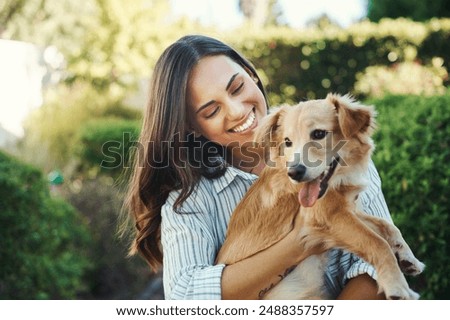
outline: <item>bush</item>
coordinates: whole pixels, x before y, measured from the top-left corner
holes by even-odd
[[[91,265],[86,256],[86,249],[91,240],[84,222],[72,206],[61,200],[50,196],[47,183],[40,171],[28,165],[21,163],[0,151],[0,261],[0,299],[70,299],[75,298],[87,288],[84,277]]]
[[[121,241],[117,235],[118,218],[122,207],[123,195],[112,178],[102,175],[96,178],[74,181],[70,192],[67,192],[67,199],[88,221],[93,240],[89,248],[89,254],[96,262],[95,268],[91,269],[88,275],[89,283],[89,293],[82,298],[95,299],[136,299],[153,276],[150,269],[143,259],[137,256],[127,258],[128,246],[128,241]]]
[[[124,168],[129,166],[129,152],[132,147],[136,145],[140,130],[140,121],[124,120],[113,118],[105,118],[91,121],[82,126],[78,134],[79,141],[77,143],[78,149],[76,153],[80,162],[79,172],[90,172],[90,176],[95,177],[99,173],[107,174],[111,176],[116,177],[122,173]]]
[[[238,34],[234,33],[224,40],[234,46],[253,62],[260,72],[269,91],[271,104],[275,104],[297,102],[305,98],[324,97],[330,91],[343,93],[352,92],[357,74],[363,72],[367,67],[376,65],[389,66],[395,63],[418,60],[422,65],[431,65],[433,58],[438,57],[444,61],[443,67],[448,71],[450,66],[450,19],[432,20],[426,23],[413,22],[406,19],[382,19],[380,23],[362,22],[344,29],[333,26],[323,29],[314,28],[303,30],[297,30],[277,28],[264,30],[264,32],[254,33],[243,30]]]
[[[367,68],[362,74],[358,75],[358,79],[355,85],[355,93],[363,96],[376,97],[381,97],[387,94],[393,94],[404,95],[408,94],[419,95],[432,95],[441,94],[445,92],[444,80],[448,77],[447,71],[441,66],[443,61],[439,58],[435,58],[433,66],[429,67],[423,66],[415,62],[405,62],[394,65],[390,67],[384,66],[372,66]]]
[[[446,17],[450,16],[450,7],[448,4],[447,0],[435,0],[431,2],[427,2],[419,0],[398,0],[394,1],[388,0],[368,0],[368,18],[373,21],[377,21],[385,17],[409,17],[417,21],[423,21],[435,17]]]
[[[62,85],[46,90],[45,104],[34,110],[27,118],[25,122],[25,136],[22,142],[23,159],[27,162],[32,162],[45,171],[51,171],[56,167],[62,169],[67,176],[66,167],[73,165],[71,161],[76,150],[79,129],[88,121],[110,117],[135,120],[139,118],[141,112],[127,107],[123,102],[123,96],[115,93],[112,86],[109,91],[99,92],[89,85],[81,83],[75,83],[70,86]]]
[[[379,128],[375,136],[377,147],[373,157],[382,178],[384,194],[394,220],[418,258],[425,262],[427,267],[422,276],[411,280],[412,285],[421,293],[423,299],[450,299],[450,281],[448,277],[448,266],[450,262],[449,238],[450,232],[450,166],[450,92],[443,96],[424,97],[412,96],[390,96],[369,102],[374,104],[379,114],[378,118]]]

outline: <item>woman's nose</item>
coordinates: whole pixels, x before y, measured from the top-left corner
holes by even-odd
[[[246,113],[244,105],[242,103],[235,101],[230,103],[229,102],[228,111],[228,116],[230,120],[240,120],[246,116]]]

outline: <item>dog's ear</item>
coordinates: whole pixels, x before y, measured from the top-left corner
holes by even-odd
[[[349,138],[359,133],[366,133],[371,134],[375,126],[375,112],[372,106],[365,106],[354,101],[355,100],[348,95],[342,96],[335,94],[328,94],[327,98],[335,107],[338,117],[338,121],[341,131],[345,138]]]
[[[284,106],[272,108],[270,112],[267,116],[263,118],[261,123],[256,130],[254,137],[254,141],[264,147],[270,147],[271,141],[277,141],[275,137],[276,136],[276,132],[279,126],[279,120],[283,113],[284,115]]]

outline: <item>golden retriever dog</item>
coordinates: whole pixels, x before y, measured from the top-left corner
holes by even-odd
[[[265,118],[255,133],[255,142],[263,145],[268,152],[269,158],[259,178],[252,186],[234,211],[230,221],[226,238],[217,258],[218,263],[233,264],[269,247],[284,237],[292,230],[295,219],[301,219],[302,230],[299,235],[299,246],[312,251],[313,247],[321,246],[325,249],[341,248],[356,254],[376,268],[379,292],[383,292],[388,299],[418,299],[419,295],[410,289],[403,274],[416,275],[423,271],[425,265],[417,260],[398,229],[388,221],[363,213],[357,197],[365,187],[369,162],[374,145],[371,137],[375,126],[375,112],[372,106],[365,106],[355,101],[351,97],[329,94],[326,99],[301,102],[296,106],[281,106]],[[324,275],[326,263],[326,253],[319,255],[312,255],[301,263],[286,277],[265,295],[263,299],[328,299],[324,289]]]

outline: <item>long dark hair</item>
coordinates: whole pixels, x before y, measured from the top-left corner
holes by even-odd
[[[216,178],[224,174],[226,169],[223,148],[203,138],[195,138],[193,134],[189,134],[187,124],[187,89],[190,72],[200,59],[207,56],[222,55],[227,56],[240,65],[254,77],[258,77],[256,71],[250,62],[229,46],[218,40],[209,37],[197,35],[190,35],[181,38],[166,49],[156,63],[150,82],[148,100],[139,141],[142,148],[135,156],[132,175],[125,202],[125,206],[135,224],[135,234],[130,253],[140,253],[155,272],[162,263],[162,255],[160,241],[161,208],[171,191],[179,189],[180,193],[175,203],[174,209],[180,206],[191,193],[201,177]],[[258,86],[266,98],[265,91],[259,78]]]

